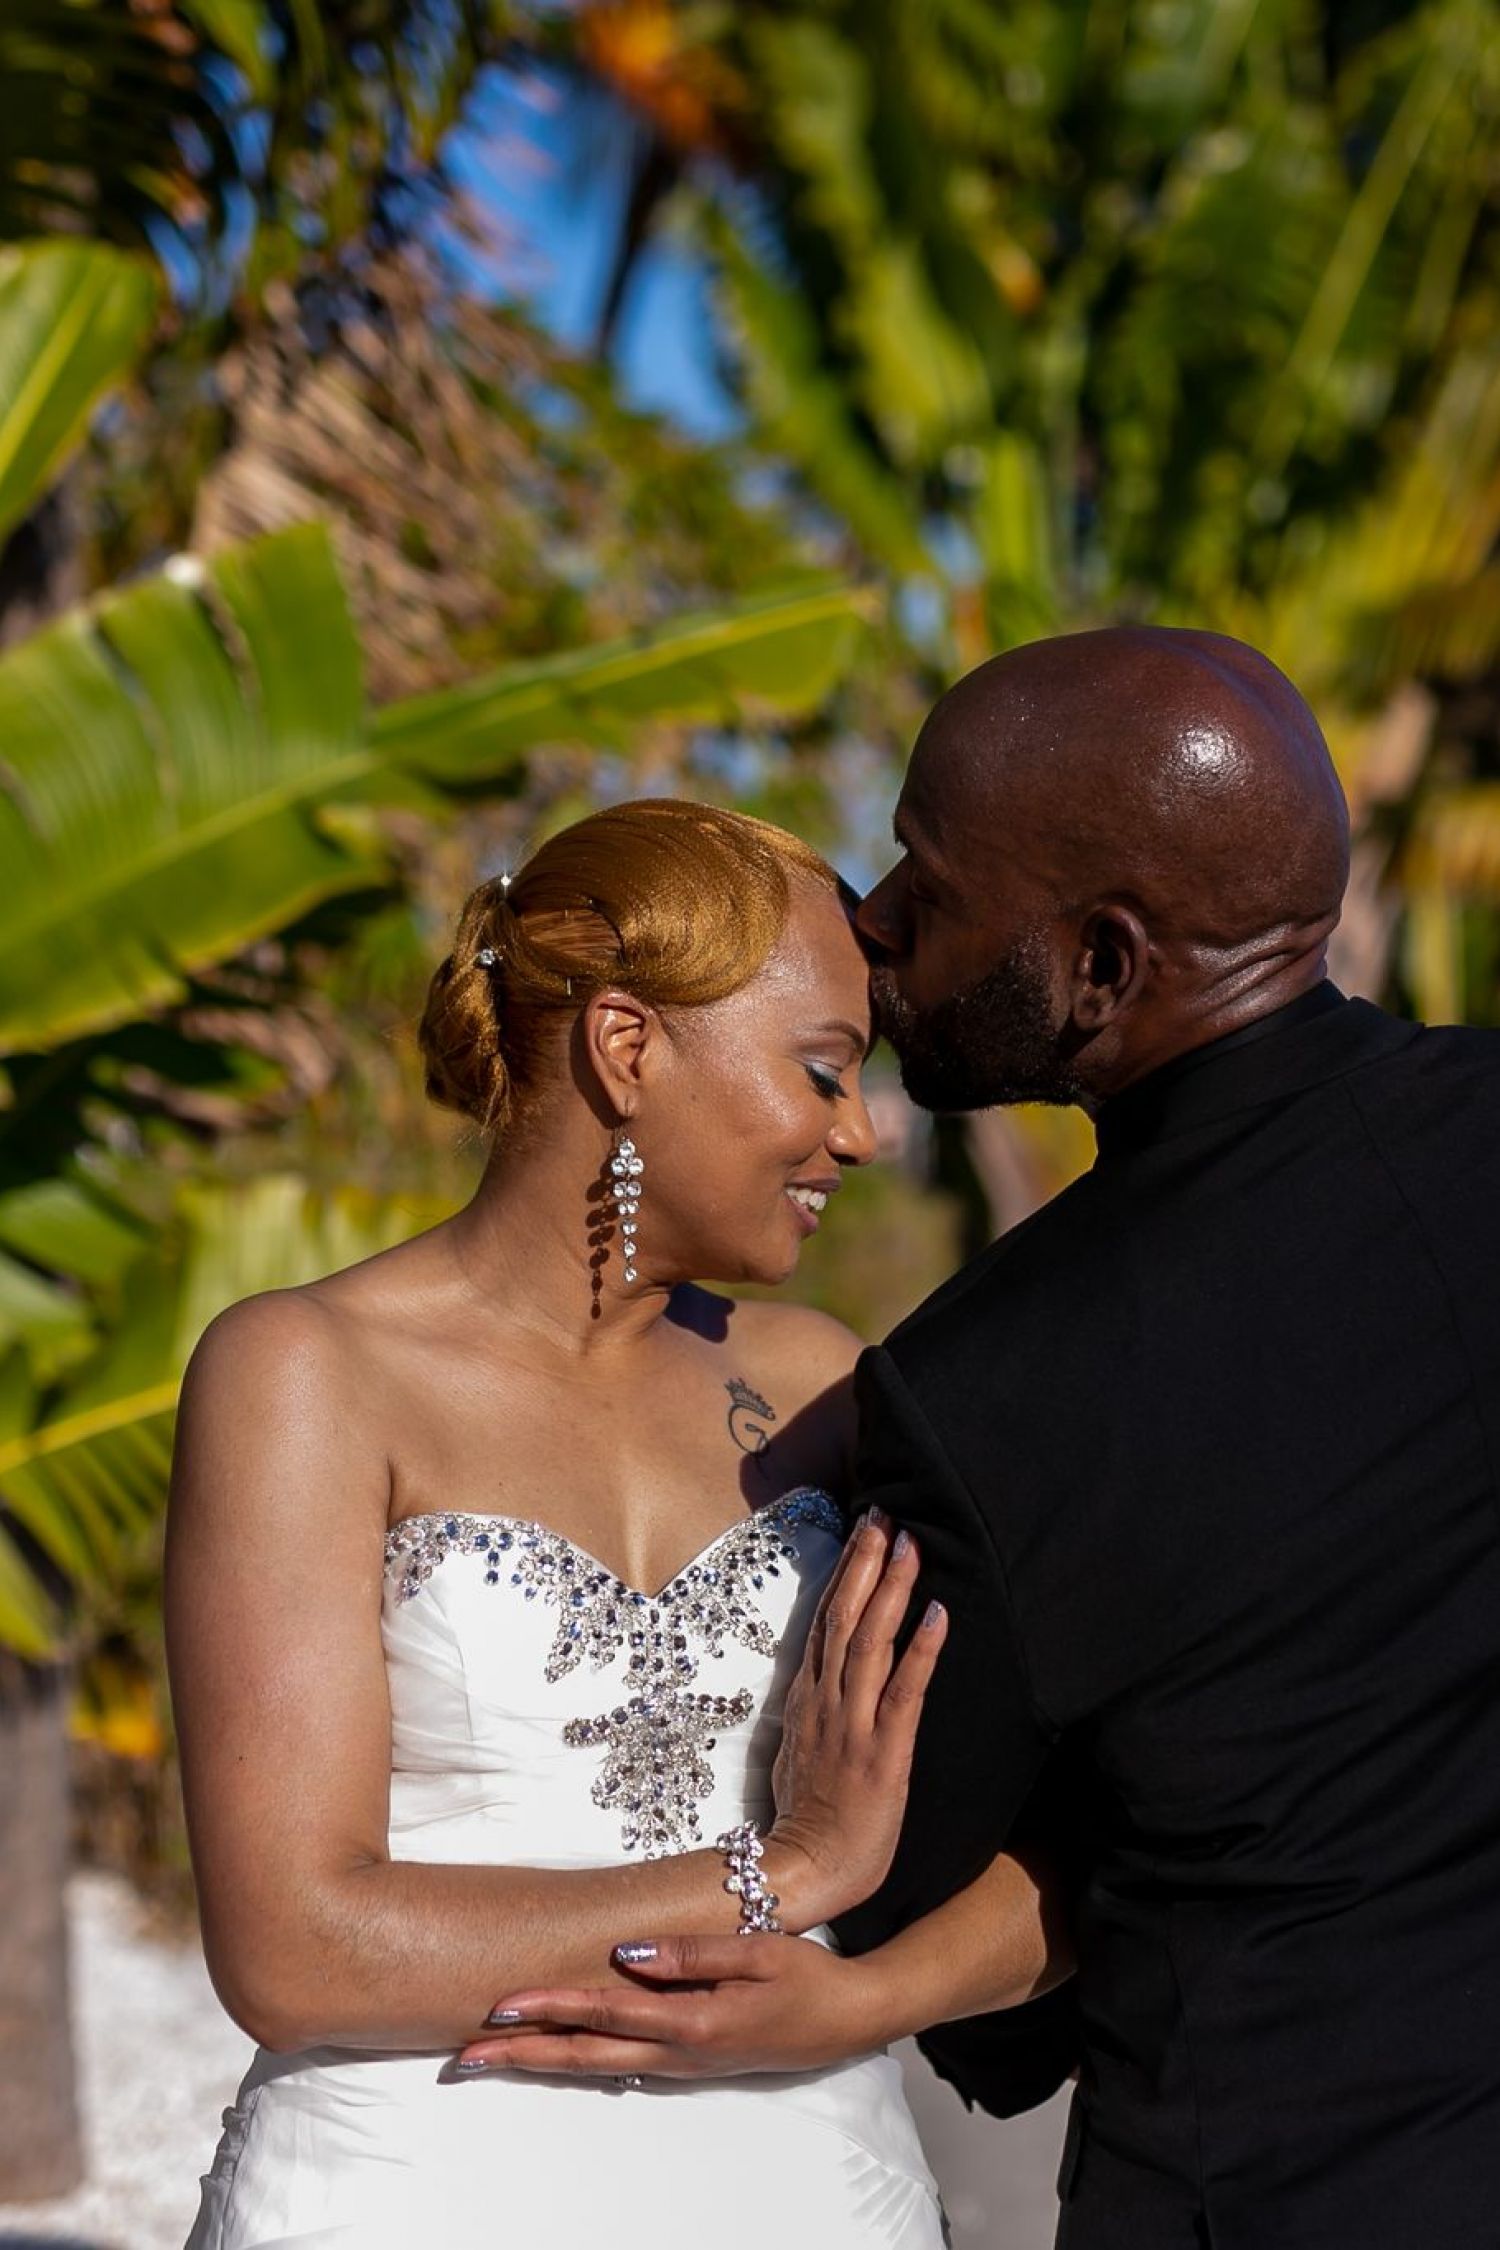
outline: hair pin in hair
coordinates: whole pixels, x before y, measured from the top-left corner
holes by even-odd
[[[508,897],[508,893],[513,881],[512,875],[508,871],[502,872],[499,879],[501,883],[503,897]]]
[[[476,962],[486,969],[491,968],[497,963],[498,955],[494,948],[487,946],[478,950],[475,956]]]

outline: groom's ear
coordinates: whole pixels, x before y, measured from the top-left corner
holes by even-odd
[[[1116,1019],[1123,1007],[1138,995],[1147,975],[1151,945],[1143,924],[1130,906],[1114,901],[1091,912],[1083,926],[1075,964],[1072,1010],[1075,1023],[1083,1030],[1094,1033]]]

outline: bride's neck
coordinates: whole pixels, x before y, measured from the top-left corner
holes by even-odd
[[[484,1310],[509,1324],[516,1322],[565,1353],[581,1355],[639,1341],[662,1318],[670,1299],[670,1286],[642,1280],[627,1291],[622,1284],[623,1262],[617,1234],[608,1241],[603,1262],[596,1268],[596,1230],[605,1210],[600,1191],[603,1164],[589,1148],[534,1146],[494,1153],[472,1201],[450,1221],[446,1232],[464,1281]]]

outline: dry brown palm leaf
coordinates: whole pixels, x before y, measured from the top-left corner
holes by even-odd
[[[288,294],[273,304],[267,326],[232,355],[222,374],[235,419],[234,440],[200,490],[192,543],[202,552],[313,517],[329,520],[364,645],[372,694],[378,703],[452,684],[472,670],[474,636],[502,636],[506,620],[508,528],[535,469],[494,398],[543,373],[527,338],[496,314],[439,317],[437,288],[414,260],[392,258],[363,277],[369,314],[312,343]]]

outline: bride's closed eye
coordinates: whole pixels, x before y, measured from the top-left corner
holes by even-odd
[[[839,1074],[826,1066],[821,1067],[805,1063],[804,1068],[809,1079],[818,1092],[830,1101],[846,1098]]]

